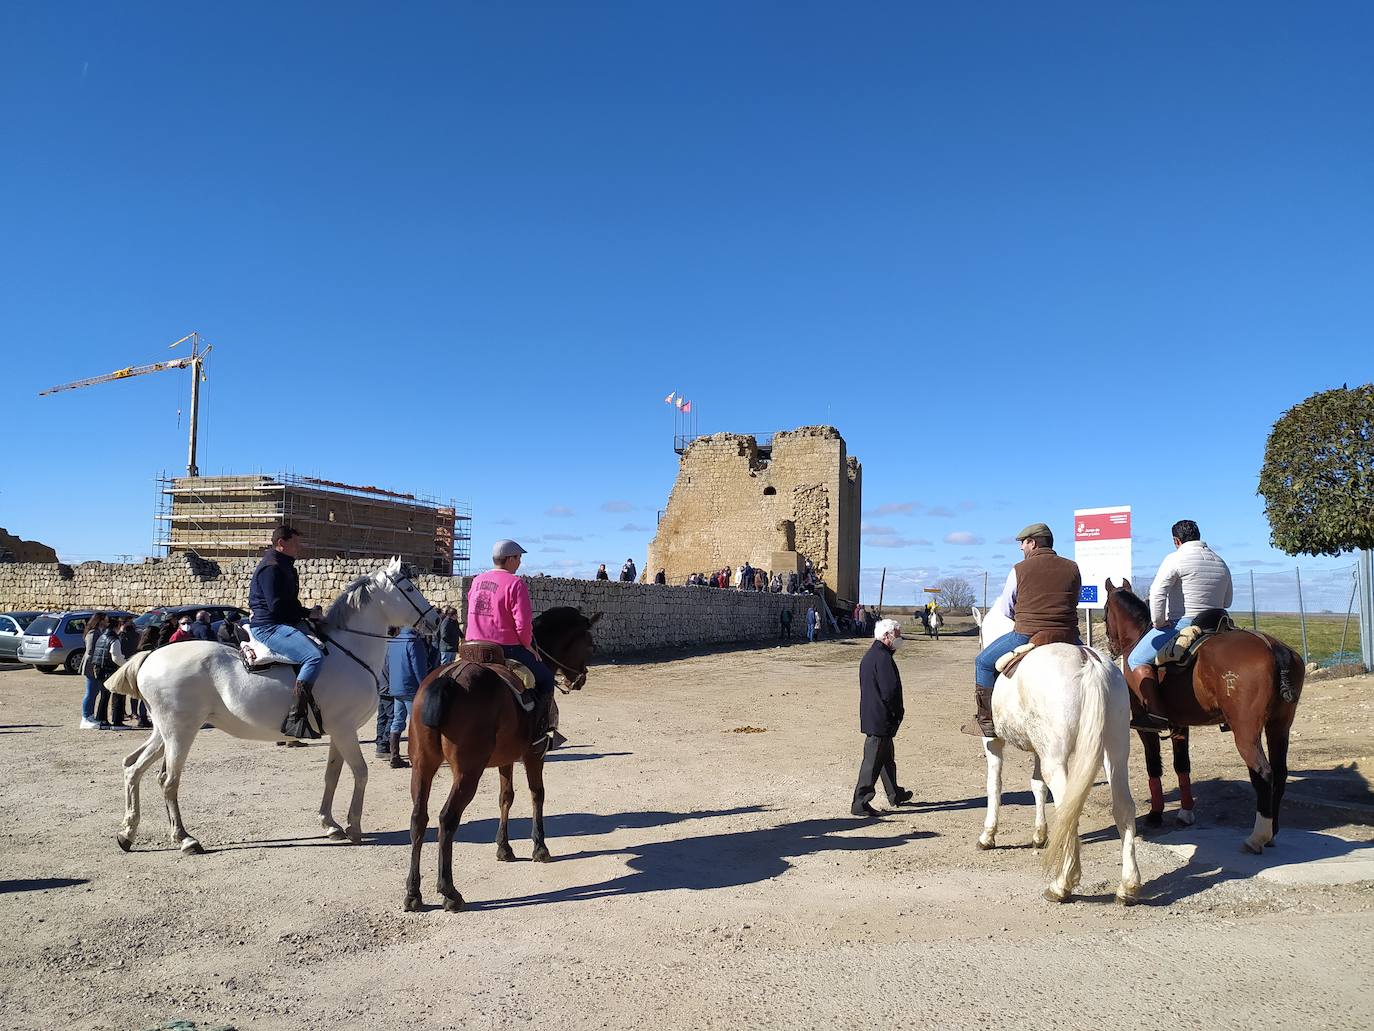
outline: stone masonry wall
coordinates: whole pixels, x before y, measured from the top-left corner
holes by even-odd
[[[776,640],[782,608],[794,609],[794,633],[801,633],[809,597],[696,588],[535,577],[527,579],[535,613],[554,606],[573,605],[587,614],[604,613],[595,630],[599,656],[615,656],[667,647]],[[88,563],[72,567],[56,564],[0,564],[0,611],[120,608],[140,613],[158,605],[231,604],[246,607],[246,594],[255,559],[211,563],[180,554],[168,560],[135,564]],[[328,605],[356,577],[377,570],[378,564],[369,560],[303,559],[297,562],[303,603]],[[465,592],[472,579],[422,575],[413,579],[430,603],[440,607],[451,605],[465,614]]]
[[[756,568],[769,570],[773,553],[793,550],[812,561],[821,580],[841,599],[857,600],[859,580],[859,526],[862,484],[860,463],[846,454],[845,442],[835,427],[813,426],[774,434],[770,459],[761,458],[753,436],[723,433],[695,439],[681,458],[678,476],[648,552],[645,577],[664,567],[669,583],[681,583],[693,572],[711,573],[726,566],[736,569],[746,560]]]

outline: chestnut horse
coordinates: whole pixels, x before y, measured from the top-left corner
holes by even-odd
[[[1171,666],[1161,668],[1160,692],[1168,721],[1177,727],[1229,724],[1236,747],[1249,772],[1256,795],[1257,816],[1254,829],[1242,848],[1260,855],[1279,830],[1279,811],[1286,784],[1290,732],[1306,671],[1298,656],[1282,642],[1258,631],[1239,629],[1214,634],[1199,647],[1190,671]],[[1129,579],[1116,588],[1108,579],[1105,611],[1108,637],[1114,650],[1126,655],[1153,626],[1148,605],[1132,592]],[[1261,741],[1262,733],[1269,749],[1267,757]]]
[[[497,767],[500,774],[500,816],[497,840],[497,859],[506,863],[515,859],[508,840],[508,815],[514,797],[513,766],[518,761],[524,764],[533,804],[533,861],[546,863],[552,859],[544,841],[543,808],[545,795],[543,777],[547,739],[532,745],[531,716],[518,705],[510,688],[497,674],[483,666],[469,663],[460,667],[454,663],[432,672],[420,685],[414,701],[409,729],[413,810],[410,825],[411,854],[404,909],[417,912],[421,907],[419,863],[428,824],[428,802],[433,780],[440,765],[446,761],[452,772],[452,785],[439,817],[439,861],[437,885],[445,911],[459,912],[465,904],[452,879],[452,843],[464,810],[473,798],[485,769]],[[602,613],[586,618],[574,607],[549,608],[534,620],[534,650],[566,681],[565,691],[582,689],[594,647],[591,629]]]

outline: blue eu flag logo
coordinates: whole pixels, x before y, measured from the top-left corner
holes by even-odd
[[[1079,604],[1096,604],[1098,601],[1098,587],[1095,585],[1081,586],[1079,600]]]

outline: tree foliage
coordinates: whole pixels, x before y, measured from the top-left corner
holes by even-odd
[[[1347,551],[1374,547],[1374,383],[1354,388],[1341,388],[1316,393],[1283,414],[1269,435],[1257,491],[1264,499],[1273,545],[1289,554],[1334,555]]]
[[[941,608],[946,610],[967,608],[973,605],[976,599],[975,593],[970,585],[966,580],[956,577],[947,577],[937,582],[935,586],[939,589],[940,593],[936,597],[937,603]]]

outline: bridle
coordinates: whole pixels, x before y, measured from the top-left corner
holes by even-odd
[[[558,685],[555,679],[555,685],[562,693],[567,694],[582,687],[585,682],[589,669],[576,670],[552,656],[541,646],[536,637],[532,635],[531,640],[533,651],[539,659],[551,665],[561,672],[570,686],[565,688]]]
[[[388,570],[384,570],[385,577],[395,586],[417,614],[411,625],[411,629],[416,629],[425,617],[437,608],[432,603],[423,611],[411,596],[405,585],[415,586],[408,575],[403,573],[399,578]],[[337,640],[330,637],[323,629],[319,627],[321,637],[338,648],[342,652],[365,669],[374,679],[380,693],[380,681],[372,667]],[[372,638],[390,640],[390,635],[358,630],[342,624],[331,630]]]

